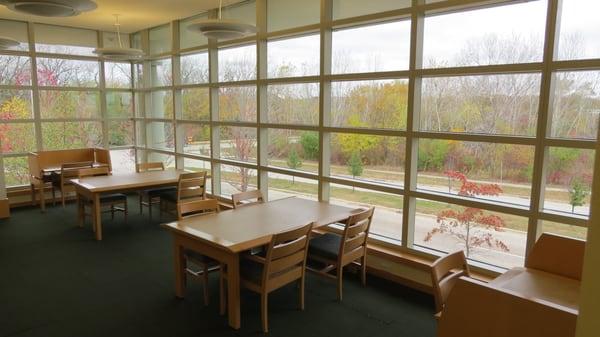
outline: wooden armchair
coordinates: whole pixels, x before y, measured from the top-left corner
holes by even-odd
[[[78,178],[79,174],[79,169],[92,168],[94,162],[90,161],[81,162],[63,163],[57,177],[58,179],[52,181],[52,189],[53,205],[55,205],[55,192],[57,189],[60,190],[61,196],[61,200],[63,208],[65,207],[66,193],[68,188],[73,186],[70,180]]]
[[[248,191],[235,194],[232,195],[232,203],[234,209],[255,204],[264,203],[264,199],[261,190],[251,190],[253,191]]]
[[[337,280],[337,297],[340,302],[342,299],[343,268],[348,265],[360,259],[361,275],[361,281],[364,287],[366,283],[367,239],[374,211],[373,207],[363,210],[349,217],[344,225],[344,230],[341,236],[333,233],[327,233],[311,240],[309,248],[309,258],[318,262],[326,264],[323,268],[317,269],[310,267],[308,269],[313,272],[325,277]],[[334,276],[330,272],[334,270],[337,272]]]
[[[176,190],[171,190],[160,192],[161,213],[168,204],[178,205],[180,202],[206,199],[206,176],[207,174],[204,170],[199,172],[187,173],[181,173],[179,176],[178,185]]]
[[[209,305],[208,276],[210,271],[218,270],[219,263],[215,260],[189,249],[185,249],[184,252],[185,265],[183,279],[187,281],[186,275],[188,274],[202,281],[204,293],[204,304]],[[177,205],[178,219],[181,220],[185,218],[196,216],[200,216],[219,212],[219,204],[217,200],[213,199],[206,199],[204,200],[196,200],[178,203]],[[201,269],[196,271],[187,266],[188,261],[197,266]]]
[[[124,213],[124,220],[127,221],[128,210],[127,199],[127,195],[120,193],[114,193],[110,194],[106,194],[100,195],[100,202],[101,206],[110,206],[110,209],[104,212],[111,212],[111,219],[114,219],[115,211],[120,211]],[[78,178],[81,179],[87,177],[110,175],[109,167],[99,167],[95,168],[78,169]],[[83,217],[87,215],[92,216],[93,210],[91,210],[89,214],[85,212],[86,206],[93,207],[93,201],[85,199],[78,198],[78,208],[83,213],[79,215]]]
[[[435,316],[437,320],[441,317],[443,309],[450,292],[459,278],[462,276],[470,276],[469,269],[464,252],[461,250],[439,258],[432,264],[431,275],[436,312]]]
[[[308,242],[313,224],[312,223],[305,226],[274,235],[271,240],[264,256],[252,255],[245,255],[240,264],[241,286],[259,294],[261,298],[261,317],[263,332],[268,333],[268,294],[273,291],[295,281],[299,281],[299,308],[304,311],[304,294],[305,272]],[[221,266],[222,270],[220,283],[221,291],[221,314],[225,314],[225,291],[227,275],[226,266]]]
[[[152,219],[152,206],[156,204],[160,204],[160,197],[161,193],[171,191],[176,191],[176,187],[172,186],[165,187],[161,187],[149,189],[138,191],[139,199],[139,210],[141,215],[143,211],[143,206],[148,207],[149,214],[149,218]],[[161,171],[165,170],[163,162],[151,162],[149,163],[142,163],[136,164],[136,172]]]

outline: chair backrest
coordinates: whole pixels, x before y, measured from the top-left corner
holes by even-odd
[[[159,171],[163,170],[164,172],[164,164],[161,162],[151,162],[147,163],[140,163],[136,164],[136,172],[141,173],[139,172],[154,171]]]
[[[79,170],[93,167],[93,161],[85,161],[83,162],[75,162],[65,163],[61,164],[60,179],[61,177],[61,185],[63,186],[67,183],[69,179],[71,179],[79,177]]]
[[[234,209],[241,207],[246,206],[257,204],[264,203],[264,199],[261,190],[253,190],[251,191],[241,192],[236,194],[232,194],[232,201]],[[255,200],[256,201],[250,201]]]
[[[342,266],[347,264],[366,254],[367,245],[366,245],[372,219],[374,212],[374,207],[361,210],[349,217],[345,222],[344,230],[342,236],[342,242],[340,246],[340,251],[338,255],[339,262]]]
[[[101,176],[110,175],[109,167],[105,166],[101,167],[91,168],[78,169],[78,177],[81,178],[95,176]]]
[[[185,218],[215,213],[219,213],[219,205],[218,200],[214,199],[206,199],[200,200],[186,201],[178,203],[177,206],[178,219],[181,220]]]
[[[436,312],[439,313],[442,311],[448,297],[457,280],[462,276],[470,276],[469,269],[464,252],[460,250],[437,259],[432,265],[431,270],[431,274],[433,290],[435,300]]]
[[[313,223],[307,225],[277,234],[273,235],[266,252],[265,265],[263,271],[262,286],[264,290],[273,290],[300,278],[304,275],[310,234]]]
[[[201,172],[185,173],[180,173],[177,192],[177,196],[178,204],[180,200],[189,199],[189,200],[200,199],[206,199],[206,171],[199,171]]]

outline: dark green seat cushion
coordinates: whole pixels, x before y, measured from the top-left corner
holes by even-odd
[[[100,198],[100,202],[108,202],[125,201],[127,200],[127,196],[124,194],[118,193],[114,193],[116,194],[109,194],[101,195]]]
[[[337,260],[342,239],[340,235],[338,235],[331,233],[327,233],[325,234],[310,240],[309,245],[309,255],[319,256],[324,258],[333,260]]]
[[[176,192],[177,190],[177,188],[173,186],[168,186],[166,187],[162,187],[144,190],[143,191],[143,192],[151,197],[159,197],[162,193],[169,192]]]

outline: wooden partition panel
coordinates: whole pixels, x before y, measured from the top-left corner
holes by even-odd
[[[112,166],[111,162],[110,151],[106,149],[99,148],[95,148],[94,150],[95,154],[95,161],[99,163],[107,164],[109,168],[109,172],[112,172]]]
[[[450,295],[438,324],[438,337],[476,336],[497,337],[513,337],[517,336],[538,337],[569,337],[574,336],[577,317],[577,311],[545,301],[532,299],[518,293],[504,289],[500,289],[482,282],[462,277],[457,282]]]
[[[545,233],[537,241],[527,259],[525,265],[526,267],[551,273],[578,280],[581,280],[585,247],[585,241],[554,235]]]

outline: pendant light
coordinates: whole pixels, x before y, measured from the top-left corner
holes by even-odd
[[[90,0],[39,0],[35,1],[29,0],[0,0],[0,4],[5,6],[10,10],[27,14],[39,16],[54,17],[67,17],[79,15],[83,12],[90,11],[96,9],[97,7],[96,3]]]
[[[187,29],[194,32],[199,32],[210,39],[218,39],[216,40],[239,38],[256,33],[256,27],[252,25],[235,20],[227,19],[222,19],[222,0],[219,0],[219,4],[218,19],[208,19],[200,20],[190,24]]]
[[[120,34],[120,30],[119,15],[115,13],[115,24],[118,43],[118,47],[110,47],[98,48],[93,51],[95,54],[105,59],[114,60],[137,60],[141,59],[144,55],[143,51],[139,49],[133,48],[123,47],[123,46]]]
[[[0,50],[7,50],[16,47],[20,45],[20,42],[12,38],[4,36],[0,36]]]

